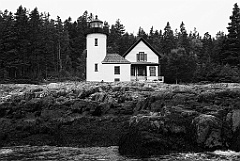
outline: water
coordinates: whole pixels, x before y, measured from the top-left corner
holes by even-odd
[[[155,157],[147,158],[144,159],[130,158],[125,157],[118,154],[118,147],[114,146],[110,147],[103,147],[81,148],[66,147],[44,146],[17,146],[13,147],[4,147],[0,149],[0,160],[8,161],[47,161],[45,160],[52,161],[161,161],[219,161],[240,161],[240,153],[232,151],[221,151],[219,150],[214,152],[204,153],[177,153]]]

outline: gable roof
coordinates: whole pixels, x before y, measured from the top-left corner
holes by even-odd
[[[130,62],[120,55],[116,53],[107,53],[103,61],[101,62],[104,64],[130,64]]]
[[[161,54],[149,44],[146,40],[141,37],[126,51],[123,55],[124,58],[137,44],[138,44],[142,41],[144,43],[158,56],[161,57]]]

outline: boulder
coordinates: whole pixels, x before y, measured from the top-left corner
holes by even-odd
[[[100,91],[99,88],[100,87],[91,87],[87,89],[83,89],[80,93],[79,91],[78,98],[83,99],[90,96],[90,95]]]
[[[89,113],[93,116],[101,116],[102,112],[101,105],[100,107],[99,103],[95,102],[89,102],[87,106],[87,109],[89,109]]]
[[[162,100],[158,100],[154,102],[151,104],[151,111],[156,112],[160,112],[164,106],[164,104]]]
[[[13,106],[11,102],[3,102],[5,103],[0,103],[0,117],[3,117],[8,114],[8,110],[9,112],[12,108],[12,106]]]
[[[119,150],[120,154],[125,155],[133,155],[137,156],[146,157],[152,155],[157,155],[166,154],[170,152],[184,151],[193,150],[194,146],[191,139],[192,133],[191,129],[192,129],[191,125],[192,117],[182,117],[181,115],[169,113],[168,115],[164,115],[160,112],[151,112],[147,114],[140,114],[136,116],[131,117],[129,123],[129,131],[121,136],[119,142]]]
[[[76,101],[72,104],[71,109],[72,113],[77,113],[81,114],[86,107],[87,107],[88,103],[87,101],[82,100],[78,100]]]
[[[120,111],[120,114],[124,114],[129,115],[133,114],[133,110],[135,106],[135,103],[131,101],[127,101],[127,102],[122,103],[119,113]]]
[[[147,98],[142,98],[144,99],[140,98],[137,100],[136,106],[134,110],[135,114],[136,113],[142,110],[148,110],[149,106],[149,99]]]
[[[222,133],[221,128],[222,130],[222,121],[218,118],[214,116],[211,115],[201,114],[193,120],[193,123],[196,128],[196,141],[198,145],[198,146],[202,147],[206,149],[214,149],[219,148],[224,146],[223,144]]]
[[[230,141],[230,149],[236,151],[240,151],[240,110],[238,109],[234,110],[233,110],[227,114],[226,121],[231,129],[231,132],[233,132],[229,134],[231,134],[229,139]]]
[[[97,92],[91,95],[91,100],[99,102],[104,102],[105,99],[107,95],[105,92]]]
[[[227,121],[230,122],[230,123],[232,127],[232,131],[235,132],[237,132],[235,131],[239,128],[240,122],[240,110],[238,109],[236,110],[234,110],[229,113],[228,113],[227,117]]]
[[[20,105],[22,106],[22,110],[29,112],[41,111],[40,110],[42,109],[43,105],[43,100],[39,98],[34,98],[30,100],[25,103],[26,104]]]

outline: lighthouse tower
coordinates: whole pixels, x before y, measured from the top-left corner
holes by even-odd
[[[103,22],[96,16],[94,20],[90,22],[90,32],[87,34],[86,39],[87,52],[86,67],[86,80],[89,81],[100,81],[104,80],[103,75],[104,75],[103,70],[103,66],[102,62],[104,59],[106,55],[107,45],[106,47],[107,36],[103,31]]]

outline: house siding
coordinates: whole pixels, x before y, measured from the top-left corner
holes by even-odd
[[[119,78],[121,82],[124,81],[130,81],[131,77],[130,76],[130,64],[104,64],[104,68],[103,79],[104,82],[115,82],[113,81],[117,78]],[[120,74],[114,74],[114,67],[116,66],[120,66]]]
[[[145,52],[143,53],[147,54],[147,62],[159,63],[159,59],[157,55],[142,41],[140,41],[125,57],[128,61],[133,62],[137,62],[137,58],[136,54],[138,54],[140,52]]]

